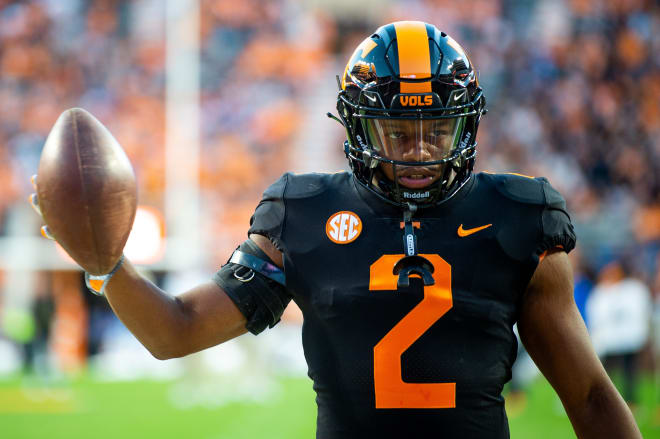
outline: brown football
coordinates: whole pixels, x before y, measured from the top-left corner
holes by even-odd
[[[55,239],[84,270],[95,275],[108,274],[120,258],[134,221],[137,203],[137,193],[135,176],[131,165],[124,151],[109,131],[90,113],[80,108],[73,108],[66,111],[59,117],[48,136],[42,152],[38,171],[37,190],[39,204],[44,220]]]

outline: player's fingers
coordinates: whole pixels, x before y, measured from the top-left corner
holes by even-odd
[[[37,174],[35,174],[31,176],[30,181],[35,191],[37,190]]]
[[[47,225],[45,225],[41,227],[41,232],[42,236],[50,240],[55,240]]]
[[[36,193],[33,193],[29,195],[28,200],[32,208],[41,216],[42,214],[39,206],[38,197]]]

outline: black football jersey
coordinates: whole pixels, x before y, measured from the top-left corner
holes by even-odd
[[[317,438],[509,438],[508,423],[501,394],[503,386],[510,378],[518,344],[512,328],[517,320],[525,290],[542,254],[555,246],[569,251],[575,246],[575,235],[562,197],[542,178],[530,178],[513,174],[497,175],[483,173],[474,175],[454,197],[438,206],[416,212],[413,218],[419,254],[432,263],[434,284],[425,286],[419,277],[412,278],[408,287],[398,288],[393,266],[404,256],[402,210],[387,204],[357,182],[349,172],[333,174],[286,175],[268,188],[252,219],[249,232],[267,236],[283,253],[287,289],[304,314],[302,334],[304,350],[318,403]]]

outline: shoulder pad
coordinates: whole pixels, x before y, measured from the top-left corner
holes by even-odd
[[[263,193],[263,199],[281,199],[287,186],[288,178],[289,174],[285,172],[278,180],[273,183],[268,187],[266,189]]]
[[[248,235],[255,234],[266,236],[272,241],[278,250],[285,252],[286,246],[282,239],[287,208],[290,203],[296,200],[305,200],[319,195],[328,189],[332,185],[336,185],[347,178],[350,174],[343,172],[334,174],[297,174],[287,173],[266,189],[260,202],[251,218]]]
[[[310,173],[300,174],[286,173],[278,182],[283,180],[287,181],[284,196],[289,199],[297,199],[317,196],[326,190],[331,185],[351,174],[345,172],[333,173],[335,174],[319,173]]]
[[[553,188],[545,177],[530,177],[518,174],[485,174],[492,182],[497,190],[504,196],[508,198],[521,203],[547,206],[551,207],[564,209],[566,208],[564,198]]]

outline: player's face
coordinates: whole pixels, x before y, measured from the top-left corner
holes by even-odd
[[[423,163],[441,160],[447,157],[454,148],[458,122],[456,118],[450,119],[422,120],[406,120],[372,119],[366,122],[371,142],[378,153],[385,158],[397,161],[412,162],[419,162],[421,166],[409,166],[397,165],[396,177],[400,185],[411,188],[422,188],[431,184],[441,177],[444,166],[439,164],[424,166]],[[394,165],[384,164],[380,167],[388,179],[394,180]]]

